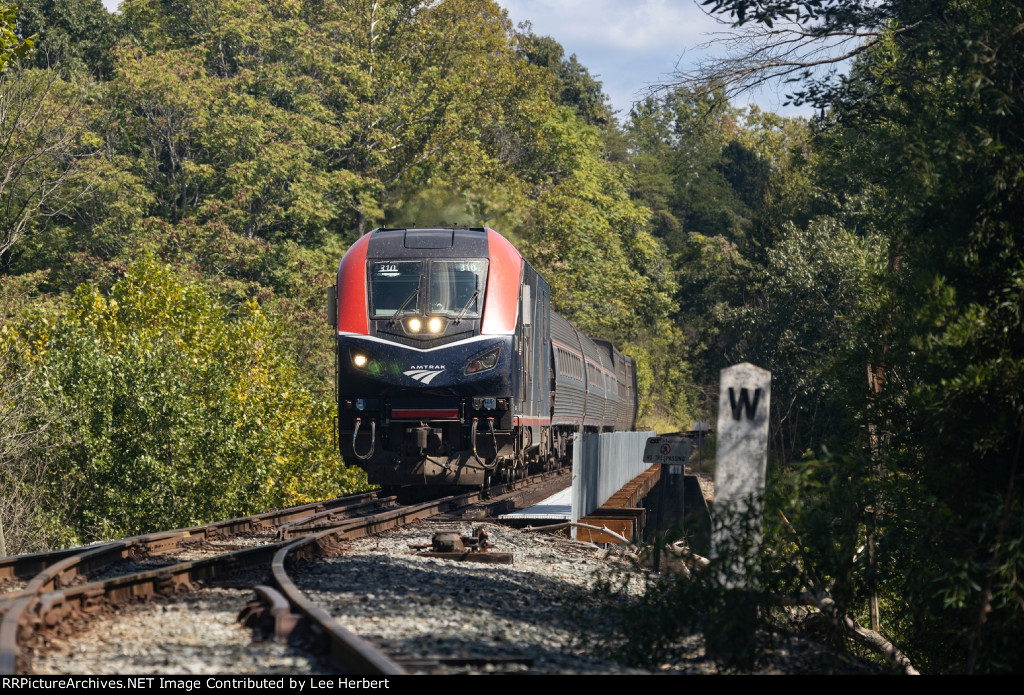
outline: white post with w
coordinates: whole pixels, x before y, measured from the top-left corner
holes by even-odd
[[[728,556],[728,566],[723,568],[729,588],[754,588],[745,581],[746,570],[755,566],[761,539],[762,504],[766,478],[771,372],[749,363],[740,363],[721,371],[714,482],[715,486],[712,521],[712,557]]]

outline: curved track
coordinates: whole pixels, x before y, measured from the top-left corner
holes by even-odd
[[[402,673],[402,669],[343,628],[299,593],[285,568],[293,560],[337,551],[348,540],[370,535],[428,517],[459,513],[473,506],[473,515],[481,517],[500,513],[567,483],[565,473],[538,476],[531,487],[520,483],[515,491],[499,486],[486,492],[467,493],[412,505],[396,506],[394,497],[378,498],[375,493],[268,513],[200,527],[127,539],[96,546],[4,560],[5,576],[24,578],[34,569],[42,567],[24,588],[5,594],[0,602],[0,675],[30,672],[25,645],[37,634],[68,623],[71,616],[88,616],[110,606],[143,598],[166,596],[188,591],[202,583],[215,583],[245,568],[268,568],[274,586],[254,586],[257,598],[243,613],[242,620],[248,625],[267,625],[280,636],[300,627],[321,642],[334,664],[344,672],[385,675]],[[261,534],[260,545],[154,568],[129,567],[119,576],[89,582],[89,576],[142,556],[162,555],[172,559],[185,548],[208,544],[216,552],[215,540]]]

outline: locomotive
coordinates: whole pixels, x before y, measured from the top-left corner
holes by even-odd
[[[598,432],[634,429],[637,407],[635,363],[607,341],[591,339],[550,308],[550,286],[507,239],[490,228],[438,227],[430,228],[380,228],[361,236],[339,262],[336,286],[329,290],[329,314],[337,335],[335,348],[338,440],[344,459],[366,470],[370,482],[386,487],[417,486],[476,486],[523,477],[528,470],[552,469],[570,460],[573,433]]]

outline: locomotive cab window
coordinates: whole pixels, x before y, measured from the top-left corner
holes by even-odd
[[[486,260],[433,260],[430,264],[429,303],[429,313],[434,314],[445,314],[463,318],[479,316],[483,300],[488,264]]]
[[[483,303],[488,265],[486,259],[462,260],[371,261],[368,270],[369,276],[371,311],[373,318],[394,318],[403,315],[426,313],[460,318],[476,318],[480,316]],[[424,282],[424,271],[428,275]]]
[[[418,297],[423,265],[422,261],[372,261],[369,268],[370,290],[373,317],[393,317],[397,312],[418,313],[420,303]]]

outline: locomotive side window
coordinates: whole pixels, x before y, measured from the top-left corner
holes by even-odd
[[[400,312],[418,313],[420,304],[418,296],[423,263],[419,261],[372,261],[369,268],[371,309],[373,317],[390,317]]]
[[[430,270],[429,312],[433,314],[447,314],[462,317],[479,317],[483,300],[488,264],[487,260],[468,260],[448,261],[432,260]]]

